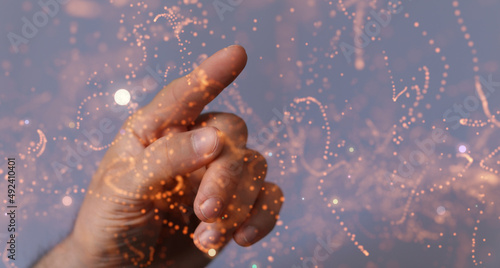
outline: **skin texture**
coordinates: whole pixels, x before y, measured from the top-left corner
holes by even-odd
[[[257,242],[272,230],[278,218],[278,213],[284,200],[282,192],[278,186],[264,181],[267,169],[266,161],[262,155],[246,147],[247,129],[244,121],[235,115],[222,113],[201,114],[204,107],[211,101],[241,73],[247,61],[245,50],[240,46],[231,46],[216,53],[204,62],[189,75],[175,80],[159,92],[150,104],[139,110],[126,121],[108,150],[91,182],[71,234],[38,262],[35,267],[200,267],[208,264],[212,258],[207,254],[211,248],[218,252],[233,239],[241,246],[249,246]]]

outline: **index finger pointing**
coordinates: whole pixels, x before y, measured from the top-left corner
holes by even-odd
[[[186,126],[191,124],[198,116],[206,105],[210,102],[226,87],[232,83],[245,67],[247,60],[247,56],[243,47],[237,45],[233,45],[217,52],[206,60],[199,66],[189,74],[174,81],[160,91],[154,99],[143,110],[143,118],[151,125],[147,128],[153,131],[157,131],[168,126]]]

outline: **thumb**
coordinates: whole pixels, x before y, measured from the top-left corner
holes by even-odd
[[[184,175],[195,171],[205,166],[215,159],[220,153],[223,147],[221,135],[220,131],[214,127],[208,127],[187,132],[171,133],[157,140],[144,149],[143,153],[136,157],[131,172],[122,183],[123,186],[142,196],[146,194],[153,194],[157,193],[162,185],[176,185],[175,179],[177,175]]]

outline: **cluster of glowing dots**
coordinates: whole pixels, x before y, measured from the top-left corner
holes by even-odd
[[[34,153],[36,153],[36,157],[40,157],[44,152],[46,147],[47,141],[47,139],[45,135],[42,130],[38,129],[37,132],[39,135],[39,142],[35,145],[32,143],[31,143],[27,153],[28,155]]]
[[[474,45],[474,43],[471,39],[471,36],[466,25],[464,23],[464,19],[463,19],[461,10],[459,8],[459,2],[455,0],[455,1],[452,2],[452,5],[455,10],[454,9],[454,14],[457,18],[457,21],[460,26],[460,29],[463,34],[463,37],[467,42],[468,47],[471,49],[471,53],[473,56],[472,60],[473,64],[474,65],[473,70],[475,73],[479,72],[479,67],[477,63],[479,62],[477,55],[477,51]]]
[[[359,251],[367,257],[371,254],[364,247],[364,246],[359,243],[356,239],[356,234],[349,230],[344,221],[342,221],[339,214],[337,210],[333,209],[332,214],[336,215],[336,219],[342,229],[347,235],[350,239],[351,242],[357,247]],[[338,204],[339,200],[335,199],[331,202],[334,204]],[[345,208],[340,208],[341,213],[345,212]],[[331,206],[329,203],[329,207]]]
[[[356,44],[356,38],[360,38],[363,33],[365,23],[366,19],[365,19],[369,9],[373,9],[373,10],[377,8],[377,0],[370,1],[358,0],[347,1],[339,0],[338,3],[341,12],[350,20],[352,20],[353,25],[354,37],[354,41]],[[355,61],[354,65],[357,70],[363,70],[365,67],[364,51],[363,48],[355,49]],[[349,13],[346,9],[355,4],[355,12]],[[375,37],[372,37],[372,40],[375,40]]]
[[[313,97],[306,97],[304,98],[299,98],[295,99],[293,104],[292,102],[291,106],[294,108],[297,108],[297,105],[301,103],[306,103],[307,107],[313,103],[317,105],[320,110],[321,114],[322,117],[324,122],[323,123],[322,129],[327,132],[326,133],[326,138],[325,147],[323,158],[324,160],[328,160],[328,156],[334,155],[332,154],[334,153],[329,152],[330,148],[331,138],[331,129],[328,120],[326,112],[326,110],[328,107],[323,105],[320,101]]]
[[[405,87],[399,92],[397,92],[392,72],[389,68],[388,72],[392,83],[393,94],[392,99],[395,102],[402,96],[410,97],[410,88],[416,92],[415,101],[413,105],[415,107],[409,107],[409,116],[411,120],[405,120],[408,118],[403,118],[404,121],[408,121],[405,126],[409,127],[410,123],[414,123],[418,117],[422,119],[422,114],[416,114],[417,118],[412,118],[414,110],[427,92],[429,87],[430,75],[429,69],[425,66],[419,68],[419,72],[425,71],[425,83],[422,89],[416,84],[410,87]],[[445,92],[446,78],[448,75],[447,71],[449,69],[449,65],[445,63],[447,57],[441,56],[440,59],[444,66],[444,71],[441,78],[439,92],[436,96],[436,100],[442,98],[439,94]],[[458,144],[457,151],[462,154],[466,154],[469,147],[463,144]],[[448,211],[443,205],[436,208],[436,213],[441,216],[445,215]],[[441,54],[441,48],[435,46],[435,41],[431,38],[428,43],[435,48],[435,54]],[[331,200],[329,206],[338,204],[340,200],[336,199]],[[383,50],[384,58],[387,68],[388,66],[388,58]],[[354,152],[354,147],[349,147],[348,152]],[[340,220],[337,211],[333,210],[333,214],[337,214],[337,219]],[[414,24],[416,28],[419,27],[419,23],[415,22]],[[427,32],[423,31],[422,35],[427,37]],[[460,29],[465,32],[465,25]],[[457,7],[457,2],[455,1],[453,6]],[[463,20],[459,20],[459,24],[463,24]],[[430,109],[429,103],[425,108]],[[477,58],[475,58],[473,62],[477,63]],[[344,222],[340,222],[341,226],[344,226]],[[472,41],[468,45],[472,47]],[[467,33],[466,39],[470,38]],[[359,249],[366,254],[362,248]],[[406,108],[404,104],[402,108]],[[339,211],[343,212],[343,208]],[[354,0],[351,3],[357,2]],[[474,49],[472,54],[475,54]],[[415,81],[415,76],[412,80]],[[400,82],[403,82],[401,78]],[[491,158],[494,155],[490,155]],[[347,229],[343,230],[347,232]],[[345,7],[343,11],[345,12]]]
[[[500,127],[500,122],[496,118],[500,113],[500,111],[496,111],[496,115],[492,114],[489,107],[488,98],[490,96],[485,94],[480,80],[480,77],[476,75],[475,78],[475,84],[476,92],[478,96],[481,101],[483,110],[485,115],[488,119],[487,121],[479,120],[472,120],[465,118],[460,119],[460,124],[470,127],[479,128],[486,127],[489,123],[493,127]]]
[[[490,160],[498,154],[500,150],[500,147],[498,147],[494,150],[483,159],[479,162],[481,168],[489,172],[491,172],[495,174],[499,174],[499,170],[489,166],[485,163]],[[495,163],[500,164],[500,160]]]
[[[86,116],[90,115],[90,111],[88,111],[84,113],[83,110],[84,106],[88,104],[87,103],[93,99],[97,99],[96,98],[105,96],[105,97],[109,96],[109,93],[107,92],[98,92],[100,93],[95,93],[83,99],[80,104],[78,108],[77,114],[76,125],[73,127],[76,127],[76,129],[80,129],[80,122],[84,120],[84,116],[86,115]],[[71,129],[72,128],[71,121],[69,125]],[[107,103],[105,107],[108,107]],[[99,108],[96,108],[96,110],[99,110]]]

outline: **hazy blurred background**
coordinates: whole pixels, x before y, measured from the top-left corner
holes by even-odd
[[[278,183],[284,191],[286,200],[277,226],[270,235],[252,247],[242,248],[233,243],[216,256],[210,267],[383,267],[498,267],[500,245],[499,168],[498,103],[500,99],[500,29],[500,2],[493,0],[454,1],[320,0],[251,0],[114,1],[68,0],[42,1],[3,1],[0,13],[0,174],[6,175],[6,157],[17,157],[18,177],[18,260],[10,263],[2,249],[2,266],[26,267],[63,238],[70,230],[92,175],[115,133],[106,134],[95,143],[104,150],[88,152],[80,143],[89,139],[85,133],[99,130],[100,120],[110,119],[117,130],[127,115],[148,102],[160,88],[192,69],[209,55],[221,48],[236,43],[244,46],[249,56],[247,68],[231,87],[209,105],[209,109],[235,113],[246,120],[250,131],[250,146],[259,149],[269,160],[268,180]],[[115,104],[114,93],[125,88],[132,96],[125,107]],[[0,248],[6,247],[8,217],[0,219]],[[0,200],[7,202],[7,180],[1,180]],[[45,10],[40,3],[49,3]]]

